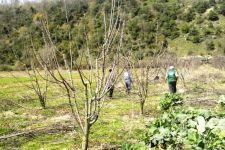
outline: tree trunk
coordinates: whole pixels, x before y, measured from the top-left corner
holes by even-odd
[[[84,129],[84,133],[82,143],[82,148],[83,150],[87,150],[88,148],[89,141],[90,125],[90,121],[89,114],[90,110],[89,106],[88,91],[87,84],[83,81],[82,81],[85,87],[85,94],[86,98],[85,103],[85,111],[86,109],[85,116],[85,120]]]
[[[140,104],[140,111],[141,115],[144,115],[144,102],[141,101]]]
[[[85,127],[85,131],[83,132],[85,132],[82,140],[82,150],[87,150],[89,145],[89,140],[90,126],[88,121],[87,119]]]
[[[43,96],[39,96],[39,100],[42,108],[45,109],[46,109],[46,107],[45,98]]]

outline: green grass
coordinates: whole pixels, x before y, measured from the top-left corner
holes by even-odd
[[[203,44],[204,43],[196,44],[195,44],[190,41],[186,41],[185,38],[186,37],[181,37],[177,38],[173,40],[169,41],[169,44],[171,48],[171,51],[176,53],[180,56],[188,55],[189,52],[190,54],[190,52],[194,55],[199,54],[204,55],[205,53],[205,48]]]
[[[125,143],[137,143],[142,136],[146,124],[153,118],[159,116],[162,112],[158,107],[159,99],[168,89],[166,84],[162,81],[154,85],[152,83],[149,87],[150,94],[146,102],[145,109],[145,115],[141,117],[140,111],[136,87],[131,91],[133,92],[130,96],[126,95],[124,89],[115,89],[114,99],[110,100],[106,98],[105,102],[98,121],[92,126],[90,137],[90,148],[97,149],[101,147],[117,147]],[[2,109],[0,112],[0,135],[3,135],[26,130],[38,128],[45,128],[53,126],[56,124],[67,125],[72,125],[71,119],[64,119],[60,120],[60,118],[70,115],[70,108],[66,105],[67,101],[66,97],[61,97],[62,93],[61,89],[54,86],[50,86],[50,91],[48,97],[47,106],[46,110],[41,109],[39,102],[35,95],[30,91],[25,88],[17,88],[20,84],[20,82],[14,82],[14,78],[7,77],[4,81],[0,81],[4,87],[0,95],[0,100],[7,98],[23,106],[24,108],[4,102],[4,108],[7,107],[7,110]],[[184,109],[190,106],[198,108],[204,108],[219,111],[224,111],[216,105],[208,105],[195,102],[196,99],[200,99],[209,98],[214,100],[218,99],[218,92],[212,92],[212,85],[215,90],[225,90],[225,83],[223,78],[225,74],[225,72],[216,69],[209,66],[203,66],[197,69],[193,69],[191,75],[187,74],[187,88],[186,90],[180,80],[178,83],[178,90],[182,91],[186,101],[194,101],[190,104],[186,102],[182,109]],[[74,132],[61,133],[41,134],[31,137],[23,137],[17,138],[13,141],[6,141],[0,142],[0,149],[11,149],[15,148],[24,149],[45,149],[49,150],[56,149],[77,149],[81,147],[81,140],[79,136],[77,128]],[[31,100],[25,100],[20,98],[24,94],[28,92]],[[78,92],[81,92],[83,88],[80,82],[77,83]],[[81,93],[77,95],[80,104],[84,95]],[[79,77],[74,72],[74,76],[78,82]],[[27,80],[21,76],[21,80],[27,83]],[[220,73],[223,75],[216,77],[216,73]],[[215,76],[216,81],[210,79]],[[205,92],[199,92],[202,88]],[[202,75],[206,76],[203,79]]]
[[[21,146],[21,148],[25,150],[36,149],[40,149],[40,146],[42,149],[51,150],[55,150],[68,148],[66,149],[72,149],[74,147],[73,140],[74,139],[68,139],[65,134],[62,134],[58,133],[60,134],[49,135],[45,135],[39,136],[36,138],[35,138]]]

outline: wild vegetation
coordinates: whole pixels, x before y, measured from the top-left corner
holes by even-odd
[[[123,51],[131,50],[138,59],[143,59],[149,56],[153,56],[155,50],[159,50],[163,46],[168,47],[168,51],[173,52],[179,55],[194,54],[223,54],[225,45],[223,41],[224,37],[224,31],[223,27],[225,20],[224,14],[225,10],[225,4],[223,0],[212,0],[208,1],[202,0],[197,1],[175,0],[170,0],[166,1],[162,0],[131,0],[122,2],[123,8],[126,13],[126,24]],[[36,49],[44,49],[44,42],[42,39],[42,31],[39,27],[40,19],[48,19],[48,27],[54,42],[62,53],[68,54],[67,46],[71,44],[74,53],[74,57],[78,58],[80,57],[78,53],[79,49],[85,49],[85,33],[90,37],[89,44],[92,56],[96,56],[99,50],[99,45],[103,43],[104,37],[104,25],[102,19],[102,10],[107,10],[106,13],[110,13],[110,9],[111,5],[109,0],[83,1],[76,0],[72,1],[67,0],[67,10],[64,7],[64,2],[59,0],[52,2],[44,1],[41,3],[28,3],[24,5],[13,4],[9,5],[0,4],[0,28],[1,70],[10,70],[17,69],[22,66],[16,57],[24,60],[26,51],[31,49],[30,38],[32,37]],[[68,36],[71,31],[71,37]],[[142,49],[141,53],[138,49]],[[64,61],[60,60],[61,64]],[[66,11],[68,11],[67,16]]]

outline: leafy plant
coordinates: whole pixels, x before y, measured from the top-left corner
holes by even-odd
[[[147,126],[147,130],[145,135],[142,140],[151,148],[156,147],[154,148],[169,149],[171,148],[176,149],[225,149],[225,122],[224,115],[215,114],[211,112],[204,110],[200,110],[202,109],[196,110],[191,108],[187,110],[177,110],[173,112],[168,113],[164,113],[161,117],[153,121]]]
[[[161,98],[160,102],[160,106],[163,110],[167,110],[172,106],[181,105],[183,102],[183,97],[179,94],[175,94],[177,93],[173,94],[167,93]]]

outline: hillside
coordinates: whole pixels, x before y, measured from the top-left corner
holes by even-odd
[[[225,26],[225,1],[221,0],[200,0],[196,1],[182,0],[130,0],[122,3],[123,7],[126,12],[126,29],[123,50],[132,49],[134,56],[140,59],[153,55],[153,51],[156,51],[163,47],[170,52],[173,52],[180,56],[191,55],[216,55],[225,53],[225,32],[223,27]],[[31,40],[33,41],[36,50],[40,50],[44,48],[44,44],[41,29],[38,23],[41,19],[47,20],[53,41],[61,52],[67,54],[70,41],[72,41],[72,47],[76,55],[75,57],[79,58],[78,51],[85,48],[85,35],[88,35],[89,45],[93,56],[97,55],[100,43],[103,41],[104,35],[103,21],[102,19],[103,11],[109,12],[111,6],[109,0],[101,0],[87,1],[80,0],[72,1],[68,0],[66,5],[61,1],[48,2],[44,1],[36,4],[29,3],[22,5],[15,4],[7,5],[0,4],[0,62],[2,70],[10,66],[15,66],[12,68],[17,68],[19,60],[26,60],[25,53],[31,49]],[[66,18],[66,12],[68,12],[68,22]],[[71,32],[71,39],[68,37]]]

